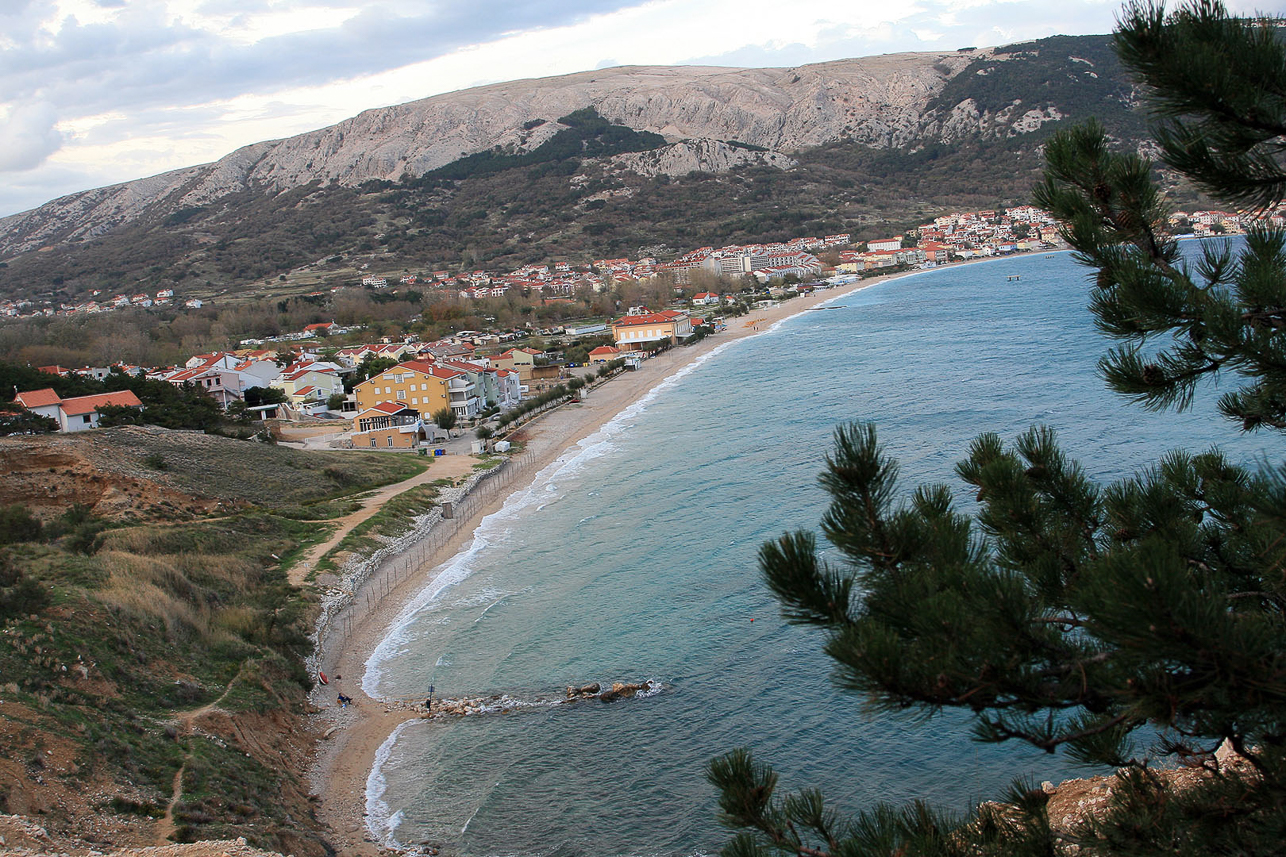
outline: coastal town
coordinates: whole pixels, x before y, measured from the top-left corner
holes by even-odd
[[[680,2],[585,10],[566,3],[390,10],[266,4],[124,4],[99,1],[9,15],[0,288],[0,853],[36,857],[375,857],[955,854],[1278,854],[1286,827],[1286,614],[1281,571],[1286,365],[1286,105],[1286,15],[1229,11],[1222,0],[1124,4],[1109,35],[1085,35],[1103,9],[911,8],[880,11],[830,4],[757,15]]]
[[[381,291],[402,287],[440,291],[473,300],[519,295],[550,299],[565,298],[585,289],[600,293],[625,280],[648,281],[664,275],[681,287],[707,276],[750,277],[760,283],[887,270],[904,266],[931,266],[955,261],[990,257],[1046,247],[1057,241],[1057,226],[1048,214],[1028,205],[1001,210],[988,210],[940,216],[904,234],[854,245],[847,233],[816,237],[801,237],[778,243],[696,248],[666,262],[654,257],[593,259],[578,264],[567,261],[528,265],[506,272],[476,270],[453,273],[442,270],[371,273],[354,282],[329,287],[330,294],[352,287]],[[200,310],[216,302],[208,298],[177,295],[174,285],[153,290],[111,294],[94,291],[75,304],[28,298],[0,300],[0,318],[52,317],[102,313],[128,308],[162,311]],[[1261,214],[1218,211],[1174,212],[1168,222],[1174,234],[1198,237],[1239,234],[1257,225],[1279,228],[1286,226],[1286,205]],[[304,330],[290,336],[303,340],[317,332]],[[378,267],[378,257],[371,257],[362,267]]]
[[[42,372],[58,375],[76,374],[101,381],[114,372],[198,390],[241,418],[287,422],[335,420],[329,435],[335,447],[373,449],[424,449],[448,437],[450,428],[492,422],[527,399],[604,364],[634,369],[658,349],[720,331],[735,315],[867,277],[1059,247],[1057,222],[1045,211],[1029,206],[939,216],[906,234],[854,244],[849,234],[799,237],[778,243],[696,248],[663,263],[653,257],[597,259],[579,266],[568,262],[524,266],[509,272],[482,271],[369,274],[353,285],[333,286],[332,293],[355,287],[369,291],[428,290],[442,300],[478,303],[517,295],[544,303],[571,302],[573,295],[610,293],[625,283],[667,283],[667,305],[621,307],[616,317],[583,319],[543,328],[460,330],[426,343],[411,334],[363,342],[363,326],[320,322],[273,337],[242,339],[236,348],[191,355],[183,364],[155,367],[118,363],[94,367],[40,366]],[[129,390],[61,399],[50,388],[18,389],[13,404],[51,420],[50,428],[67,433],[100,426],[100,407],[145,407]],[[201,309],[202,300],[178,298],[168,287],[152,294],[118,295],[74,305],[37,307],[26,301],[0,304],[0,312],[9,317],[108,312],[119,307]],[[1261,218],[1216,211],[1177,213],[1170,218],[1174,232],[1204,236],[1239,233],[1255,224],[1286,225],[1286,205]],[[565,356],[580,343],[587,343],[578,362]]]
[[[421,342],[413,335],[362,342],[363,327],[321,321],[269,339],[242,339],[237,348],[191,355],[183,364],[157,367],[118,363],[93,367],[40,366],[42,372],[59,375],[75,374],[101,381],[114,373],[157,380],[204,393],[223,410],[249,418],[283,420],[333,419],[346,421],[347,430],[336,429],[335,445],[370,449],[420,448],[447,434],[441,423],[468,425],[503,414],[531,396],[605,363],[634,369],[655,350],[721,330],[728,317],[869,276],[1048,248],[1058,241],[1056,224],[1046,212],[1026,206],[938,217],[909,234],[854,245],[849,234],[801,237],[778,243],[696,248],[663,263],[653,257],[598,259],[580,266],[565,262],[526,266],[510,272],[403,273],[391,287],[392,275],[369,274],[347,288],[431,290],[441,299],[474,302],[517,295],[542,301],[567,301],[576,293],[602,294],[630,281],[671,284],[666,306],[623,306],[615,317],[585,319],[541,329],[460,330],[434,341]],[[62,399],[49,388],[18,390],[13,403],[50,421],[56,431],[69,432],[99,427],[102,407],[144,408],[129,390]],[[9,318],[105,312],[120,308],[200,310],[201,299],[179,297],[168,287],[152,293],[96,295],[82,304],[38,307],[28,301],[4,302],[0,313]],[[564,351],[580,342],[590,343],[580,361],[564,359]],[[1239,220],[1199,220],[1200,225],[1239,229]],[[543,348],[527,345],[536,336]]]

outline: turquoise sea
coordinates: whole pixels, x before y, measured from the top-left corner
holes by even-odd
[[[871,715],[857,698],[834,690],[817,632],[784,624],[755,567],[758,545],[790,528],[815,528],[827,501],[816,480],[837,422],[873,419],[888,450],[900,458],[907,492],[920,482],[946,482],[966,506],[971,501],[951,471],[977,433],[994,429],[1008,440],[1035,423],[1049,424],[1095,479],[1111,481],[1177,447],[1201,449],[1217,443],[1243,463],[1260,463],[1273,438],[1241,435],[1214,414],[1212,393],[1189,414],[1151,414],[1106,392],[1094,364],[1107,347],[1085,311],[1089,286],[1086,272],[1061,252],[922,273],[871,287],[788,320],[767,333],[729,344],[661,387],[546,471],[481,525],[470,548],[449,562],[436,585],[422,593],[368,664],[366,691],[390,697],[423,696],[431,681],[441,697],[505,693],[504,711],[447,722],[411,722],[386,743],[367,788],[371,827],[387,842],[410,846],[429,842],[460,855],[689,855],[716,853],[728,836],[716,823],[715,796],[703,776],[709,758],[743,744],[779,769],[783,787],[818,786],[843,809],[920,797],[957,810],[998,793],[1018,773],[1056,781],[1086,770],[1022,746],[983,746],[969,740],[966,718]],[[660,684],[657,693],[612,704],[543,705],[535,701],[568,685],[648,679]]]

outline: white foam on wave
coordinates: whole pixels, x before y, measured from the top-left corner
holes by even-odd
[[[388,848],[399,850],[404,847],[395,839],[394,834],[402,819],[402,812],[392,813],[391,808],[384,799],[388,786],[384,770],[391,756],[392,751],[402,732],[416,721],[408,720],[397,726],[378,749],[366,784],[365,797],[366,821],[367,827],[374,838]]]
[[[459,552],[436,569],[428,584],[407,603],[392,624],[389,634],[380,642],[366,662],[361,686],[369,696],[376,699],[386,664],[405,652],[413,637],[411,629],[418,615],[448,588],[465,580],[481,566],[476,559],[506,534],[524,513],[540,511],[563,496],[560,490],[565,481],[583,471],[591,462],[616,450],[615,438],[635,425],[636,421],[663,392],[673,387],[704,364],[730,348],[755,337],[750,335],[723,343],[696,358],[659,382],[593,433],[580,441],[539,472],[528,487],[512,493],[498,511],[482,519],[469,542]],[[774,332],[785,322],[800,315],[801,311],[776,322],[756,335]]]
[[[481,566],[478,557],[507,534],[524,514],[538,512],[561,498],[566,481],[582,472],[591,462],[616,450],[615,438],[635,425],[636,420],[663,391],[672,387],[702,364],[736,341],[723,344],[702,355],[661,381],[593,433],[579,442],[537,473],[530,485],[511,494],[499,510],[483,518],[462,550],[437,568],[427,584],[406,604],[392,624],[390,632],[377,646],[366,662],[361,684],[363,691],[376,699],[386,664],[405,653],[413,638],[412,629],[418,615],[437,600],[446,589],[467,579]]]

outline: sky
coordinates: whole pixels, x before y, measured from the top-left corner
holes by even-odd
[[[999,45],[1052,35],[1110,33],[1121,4],[1115,0],[789,0],[361,0],[0,0],[0,216],[33,208],[57,196],[216,160],[244,145],[289,136],[333,124],[361,111],[479,85],[626,64],[784,66],[887,53]],[[1269,0],[1269,4],[1229,0],[1233,12],[1281,12],[1286,0]]]

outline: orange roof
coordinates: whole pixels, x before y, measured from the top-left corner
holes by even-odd
[[[590,355],[614,354],[619,353],[619,349],[605,345],[597,347],[589,352]]]
[[[14,400],[24,407],[29,409],[39,407],[59,404],[62,400],[51,387],[38,390],[18,393]]]
[[[631,326],[649,324],[662,324],[674,321],[676,316],[668,315],[664,313],[650,313],[645,315],[628,315],[612,322],[612,326]]]
[[[419,413],[413,409],[393,402],[386,401],[374,405],[364,410],[356,416],[360,417],[372,411],[378,411],[384,414],[393,415],[405,411]]]
[[[447,379],[453,378],[463,374],[461,372],[444,368],[440,366],[422,361],[409,361],[398,364],[395,369],[407,368],[425,375],[430,375],[438,378]]]
[[[79,397],[63,400],[60,407],[66,415],[71,416],[87,414],[96,411],[103,406],[126,406],[141,407],[142,403],[132,391],[126,390]]]

